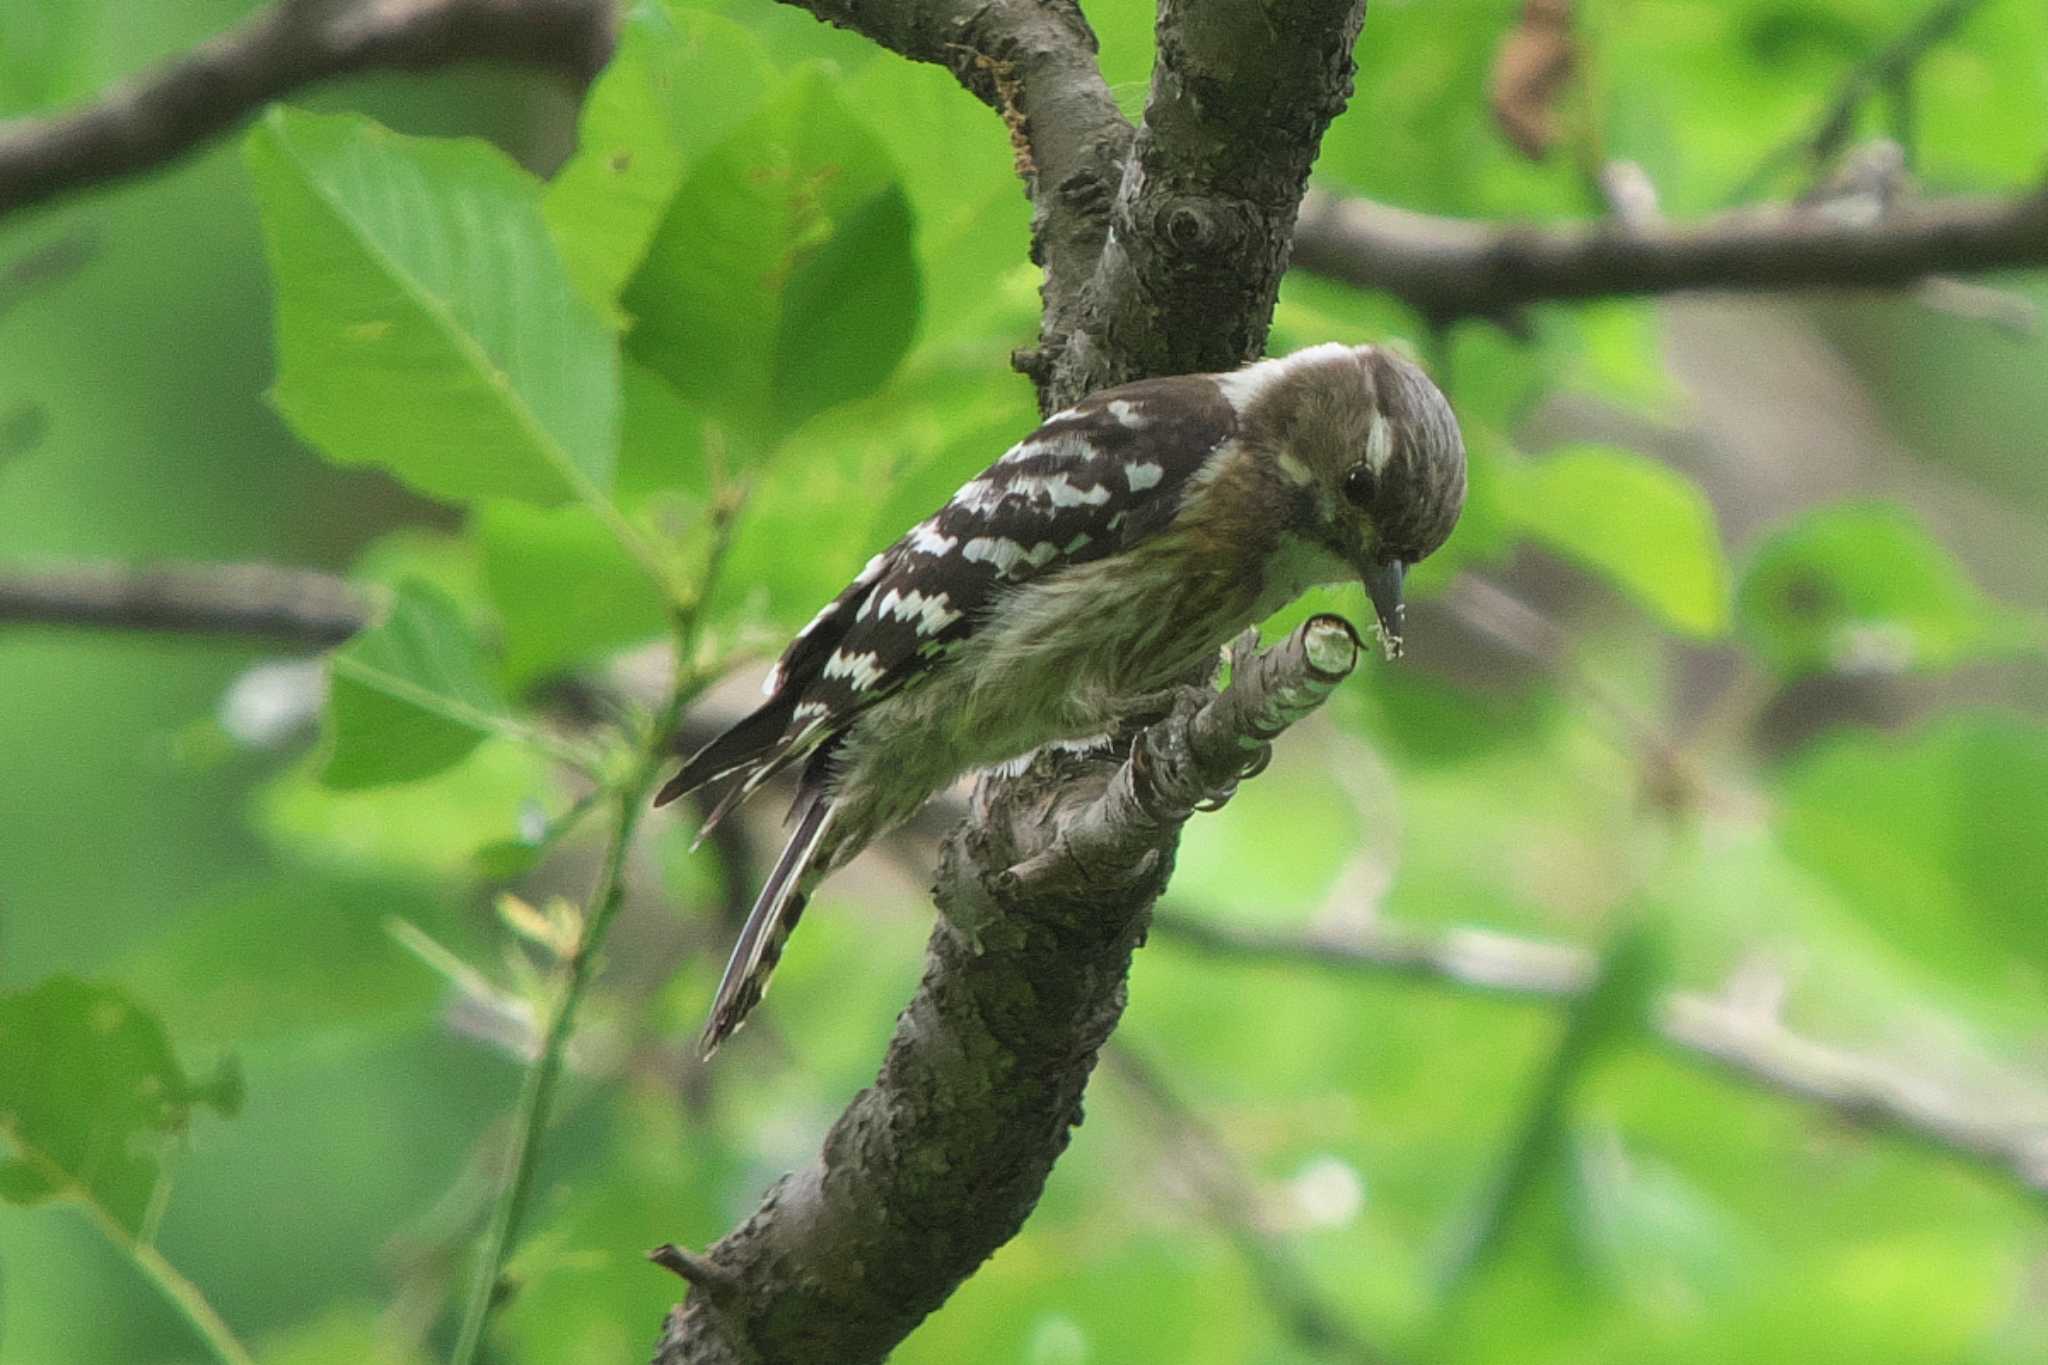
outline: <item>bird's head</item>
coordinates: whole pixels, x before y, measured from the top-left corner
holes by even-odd
[[[1243,437],[1282,494],[1289,512],[1284,531],[1332,557],[1365,583],[1390,651],[1397,652],[1403,624],[1402,584],[1407,569],[1445,543],[1459,518],[1466,491],[1466,456],[1459,428],[1445,396],[1419,367],[1384,347],[1327,344],[1226,376],[1226,390],[1240,411]]]

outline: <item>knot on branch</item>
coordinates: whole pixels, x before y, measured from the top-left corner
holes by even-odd
[[[1155,207],[1151,224],[1152,235],[1169,246],[1180,259],[1178,269],[1208,269],[1241,256],[1255,229],[1245,214],[1233,211],[1221,200],[1189,196],[1164,197]]]

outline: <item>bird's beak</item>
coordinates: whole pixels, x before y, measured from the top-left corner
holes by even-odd
[[[1377,616],[1383,649],[1389,660],[1401,657],[1404,620],[1403,582],[1407,566],[1401,560],[1391,559],[1374,563],[1365,570],[1362,577]]]

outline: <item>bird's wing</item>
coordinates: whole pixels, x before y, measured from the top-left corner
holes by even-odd
[[[728,773],[746,769],[748,780],[736,798],[843,730],[862,710],[914,681],[972,634],[999,591],[1064,568],[1115,554],[1171,523],[1190,479],[1237,430],[1237,412],[1211,377],[1200,375],[1142,381],[1099,393],[1053,416],[958,491],[950,501],[881,553],[793,639],[766,684],[767,703],[695,755],[657,800],[666,801]]]
[[[813,725],[835,733],[867,706],[912,682],[973,634],[1000,592],[1068,567],[1112,556],[1159,530],[1174,518],[1189,480],[1236,431],[1236,412],[1208,376],[1183,376],[1113,388],[1056,414],[890,547],[871,586],[853,598],[842,595],[784,657],[776,690],[802,687],[792,718],[799,733]]]

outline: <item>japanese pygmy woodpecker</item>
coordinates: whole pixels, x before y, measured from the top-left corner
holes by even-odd
[[[819,882],[965,772],[1020,757],[1045,744],[1104,735],[1215,657],[1222,644],[1316,584],[1363,579],[1390,655],[1399,649],[1404,571],[1445,542],[1459,516],[1467,484],[1463,440],[1445,397],[1417,366],[1384,348],[1325,344],[1227,373],[1154,379],[1108,389],[1054,415],[878,556],[794,638],[765,684],[768,701],[695,754],[656,799],[662,804],[730,774],[741,778],[711,816],[714,821],[778,770],[801,763],[791,836],[753,907],[724,974],[701,1045],[707,1056],[755,1007],[808,898]]]

